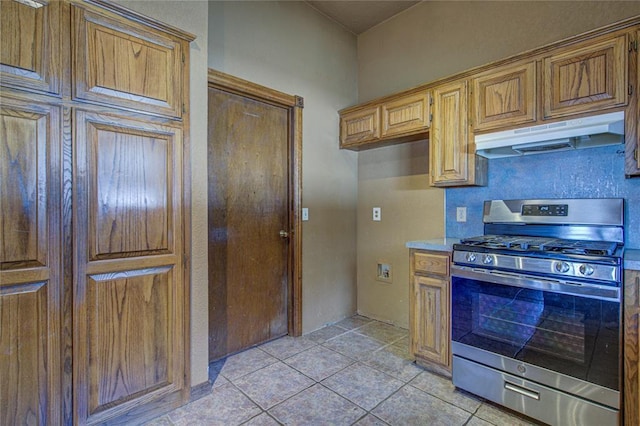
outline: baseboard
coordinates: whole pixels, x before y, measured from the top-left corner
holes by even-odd
[[[212,390],[213,383],[208,380],[191,388],[190,402],[197,400],[206,396],[210,394]]]

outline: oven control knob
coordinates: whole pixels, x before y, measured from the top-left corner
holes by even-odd
[[[477,258],[477,255],[474,253],[467,253],[465,257],[468,262],[475,262]]]
[[[568,263],[566,262],[557,262],[554,267],[556,272],[561,273],[565,273],[569,271],[570,267]]]
[[[588,264],[583,264],[579,266],[579,270],[580,274],[587,276],[591,276],[594,272],[594,267]]]
[[[482,263],[488,265],[493,263],[493,257],[490,255],[486,254],[482,256]]]

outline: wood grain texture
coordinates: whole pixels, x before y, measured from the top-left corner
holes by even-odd
[[[47,114],[38,114],[12,109],[2,108],[0,120],[0,181],[0,212],[0,264],[2,269],[30,266],[43,266],[47,264],[47,172],[47,140],[49,118]]]
[[[290,233],[289,162],[289,113],[286,109],[263,103],[209,87],[209,230],[209,283],[210,359],[216,359],[288,333],[289,281],[289,240],[279,236],[281,229]]]
[[[59,424],[62,420],[60,404],[62,365],[61,342],[61,315],[62,283],[60,263],[60,233],[56,226],[60,220],[59,194],[61,161],[60,146],[60,112],[57,107],[2,97],[0,112],[0,225],[0,424]]]
[[[429,141],[431,169],[431,185],[435,186],[467,183],[469,179],[470,160],[474,153],[469,153],[468,108],[468,84],[466,80],[438,87],[433,90],[434,103],[433,108],[433,118]]]
[[[410,318],[409,323],[410,351],[416,359],[417,363],[430,370],[446,376],[451,375],[450,324],[450,279],[449,274],[450,254],[446,252],[427,251],[411,249],[410,254]]]
[[[624,293],[624,405],[624,425],[635,425],[640,424],[640,344],[639,333],[640,301],[640,271],[625,270]]]
[[[35,91],[59,94],[61,81],[60,42],[59,32],[61,2],[42,3],[40,7],[34,7],[12,0],[0,1],[0,85]]]
[[[355,145],[360,145],[380,138],[380,106],[369,108],[352,112],[340,116],[340,147],[343,148]]]
[[[87,131],[90,136],[89,154],[90,160],[89,168],[92,218],[91,225],[91,259],[138,255],[142,253],[169,253],[172,245],[172,191],[174,159],[173,154],[176,134],[165,134],[154,131],[147,131],[89,122]]]
[[[613,38],[595,40],[580,46],[574,46],[569,50],[551,54],[543,59],[543,80],[544,114],[545,118],[563,117],[567,115],[625,105],[627,101],[627,35],[621,35]]]
[[[0,370],[2,374],[0,380],[0,423],[4,425],[23,424],[46,424],[48,419],[47,336],[48,331],[47,320],[47,283],[35,283],[11,287],[3,285],[0,288]]]
[[[381,137],[385,138],[399,136],[409,133],[410,134],[427,131],[430,123],[430,97],[427,91],[413,95],[400,97],[397,99],[383,103],[381,107],[382,130]]]
[[[74,238],[75,256],[73,368],[75,417],[81,423],[97,423],[115,421],[136,421],[131,413],[140,411],[140,417],[150,415],[142,406],[159,409],[155,402],[168,398],[175,404],[188,398],[185,364],[185,312],[183,271],[182,208],[182,135],[181,128],[131,119],[115,114],[99,114],[76,110],[74,121]]]
[[[625,111],[625,174],[627,177],[636,176],[640,176],[640,115],[638,115],[640,110],[640,97],[638,93],[640,88],[640,67],[637,48],[629,61],[629,78],[634,86],[634,90],[629,98],[629,103]],[[640,40],[640,30],[632,34],[633,41],[637,44]]]
[[[72,7],[75,26],[72,40],[76,52],[74,64],[75,88],[75,97],[82,99],[174,117],[181,117],[183,110],[182,94],[183,64],[183,55],[187,45],[181,40],[145,26],[113,16],[109,17],[78,7]]]
[[[174,378],[172,370],[172,345],[174,329],[168,325],[174,320],[168,307],[175,303],[170,289],[174,284],[168,267],[89,277],[87,281],[89,374],[89,413],[92,414],[160,387],[168,385]]]
[[[522,64],[498,68],[473,79],[473,106],[475,114],[475,119],[473,126],[475,131],[508,127],[536,121],[536,61],[529,61]]]

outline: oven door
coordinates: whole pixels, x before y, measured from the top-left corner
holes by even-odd
[[[620,287],[554,281],[538,277],[482,270],[454,265],[452,269],[452,346],[454,355],[584,398],[619,409],[620,365]]]

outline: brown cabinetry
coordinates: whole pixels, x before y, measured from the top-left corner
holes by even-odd
[[[0,115],[0,247],[0,424],[58,424],[61,417],[62,372],[61,343],[62,325],[61,321],[62,293],[60,258],[61,238],[59,227],[61,214],[60,207],[61,113],[58,107],[3,98]]]
[[[44,3],[34,2],[0,1],[0,26],[2,33],[0,40],[0,81],[2,86],[16,87],[27,90],[55,94],[61,93],[61,61],[60,56],[62,39],[59,35],[60,26],[61,2],[55,1]]]
[[[74,50],[73,73],[75,77],[74,86],[74,95],[76,99],[115,105],[136,110],[176,117],[180,117],[182,113],[182,89],[183,47],[179,39],[169,34],[135,22],[104,16],[100,13],[79,7],[73,7],[74,29],[73,46]]]
[[[418,250],[411,250],[411,263],[410,320],[410,349],[418,364],[443,374],[450,375],[450,314],[449,310],[450,298],[449,264],[450,258],[449,253]]]
[[[620,35],[613,37],[609,36],[592,40],[557,51],[543,58],[542,64],[543,80],[544,115],[545,119],[559,117],[625,105],[627,100],[627,35]]]
[[[640,313],[640,271],[625,270],[624,295],[624,410],[624,425],[635,425],[640,424],[640,341],[639,337]]]
[[[480,74],[473,79],[473,100],[475,115],[473,126],[475,131],[479,131],[519,125],[536,121],[536,61],[529,61],[522,64],[503,67]]]
[[[635,61],[630,61],[630,81],[634,88],[634,95],[628,108],[626,117],[625,154],[625,175],[629,177],[634,176],[640,176],[640,96],[637,94],[640,87],[640,61],[638,51],[638,43],[640,43],[640,30],[635,32],[631,50],[634,51]]]
[[[96,0],[89,2],[0,2],[2,25],[0,144],[0,352],[0,424],[54,424],[139,423],[158,412],[181,405],[189,398],[188,341],[188,281],[184,263],[188,260],[186,220],[189,214],[183,181],[189,177],[184,163],[187,116],[184,112],[189,42],[192,36],[112,4]],[[67,70],[59,58],[62,50],[73,60]]]
[[[429,109],[429,95],[425,90],[417,93],[399,95],[376,103],[340,111],[340,148],[358,150],[425,137],[429,127],[430,118]]]
[[[430,182],[432,186],[438,186],[442,187],[468,185],[484,185],[486,180],[486,158],[475,156],[475,147],[470,138],[468,115],[469,108],[468,95],[468,83],[465,79],[433,88],[433,117],[429,140],[430,158]]]

